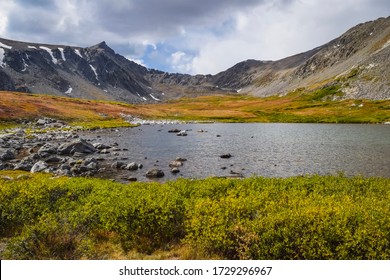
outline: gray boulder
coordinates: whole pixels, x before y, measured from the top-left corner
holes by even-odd
[[[41,172],[48,168],[48,164],[46,162],[42,161],[39,161],[32,166],[34,167],[32,167],[30,172],[32,173]]]
[[[0,153],[0,160],[5,161],[15,159],[15,154],[13,150],[9,149],[6,150],[1,152]]]
[[[138,168],[138,164],[137,164],[134,162],[127,164],[124,168],[124,169],[132,171],[136,171]]]
[[[46,143],[37,151],[38,155],[45,157],[51,154],[56,154],[57,152],[58,146],[54,144],[50,143]]]
[[[14,170],[17,170],[28,171],[28,172],[32,169],[33,165],[29,163],[25,162],[21,162],[17,164],[16,164],[14,168]]]
[[[76,153],[81,154],[90,154],[96,152],[96,148],[93,145],[82,139],[77,139],[77,140],[67,143],[61,144],[58,148],[58,154],[63,155],[72,155]]]

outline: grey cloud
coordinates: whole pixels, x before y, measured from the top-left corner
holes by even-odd
[[[233,0],[200,0],[196,1],[170,0],[165,1],[155,0],[132,1],[126,0],[103,0],[99,1],[93,0],[76,1],[68,0],[59,1],[41,0],[36,1],[16,0],[17,8],[9,16],[9,33],[19,34],[23,33],[31,37],[40,37],[44,34],[52,39],[68,36],[67,41],[78,41],[83,44],[90,44],[99,39],[101,35],[109,36],[115,41],[124,41],[136,36],[150,37],[160,41],[181,32],[183,27],[192,25],[203,26],[214,24],[227,19],[229,13],[263,3],[265,0],[249,0],[245,1]],[[61,31],[54,29],[61,19],[61,15],[65,12],[62,6],[69,2],[81,8],[74,11],[80,18],[77,28]]]
[[[110,27],[132,34],[141,34],[147,32],[163,36],[178,32],[181,26],[214,24],[220,20],[227,14],[235,9],[242,9],[256,5],[261,4],[264,0],[251,0],[247,1],[227,0],[216,0],[212,1],[208,0],[189,1],[171,0],[166,1],[152,0],[140,1],[136,4],[122,5],[121,7],[108,5],[108,1],[102,1],[97,4],[96,9],[97,14],[103,26]]]
[[[41,8],[49,9],[53,8],[55,5],[55,1],[49,0],[32,0],[34,1],[28,0],[16,0],[15,3],[22,7],[27,9],[30,8],[43,7]]]

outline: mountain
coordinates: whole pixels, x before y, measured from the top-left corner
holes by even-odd
[[[342,98],[390,99],[390,17],[379,19],[355,26],[339,37],[324,45],[310,51],[276,61],[256,61],[250,60],[242,62],[229,69],[214,76],[213,81],[217,86],[239,91],[244,94],[249,93],[257,96],[282,95],[300,88],[313,89],[320,86],[325,86],[338,83],[344,94]]]
[[[283,95],[298,89],[308,91],[327,86],[336,86],[342,91],[334,98],[371,99],[390,99],[390,17],[382,18],[355,26],[339,37],[326,44],[309,51],[275,61],[267,61],[249,60],[241,62],[223,72],[213,75],[192,75],[164,72],[146,68],[131,61],[116,53],[104,42],[88,48],[20,42],[0,38],[0,90],[11,90],[92,99],[115,100],[133,103],[153,102],[185,96],[190,97],[224,93],[239,94],[249,94],[257,96]]]
[[[158,93],[151,88],[151,84],[144,77],[150,70],[131,61],[116,53],[104,42],[87,48],[19,42],[4,39],[0,39],[0,89],[39,93],[46,93],[54,95],[85,98],[90,99],[113,100],[137,103],[138,102],[158,99]]]

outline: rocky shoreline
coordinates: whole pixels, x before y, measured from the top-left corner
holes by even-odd
[[[175,178],[183,176],[181,170],[184,166],[187,159],[183,157],[174,157],[163,164],[157,160],[153,163],[147,157],[143,157],[148,168],[144,168],[143,163],[131,161],[128,157],[127,148],[120,147],[119,143],[102,143],[103,135],[117,133],[120,129],[110,129],[87,131],[79,127],[72,127],[61,121],[49,118],[41,118],[36,121],[24,123],[22,127],[0,131],[0,170],[19,170],[34,173],[40,172],[52,174],[56,176],[81,177],[93,177],[113,180],[121,182],[148,181],[163,181],[170,178]],[[131,122],[140,125],[150,125],[183,124],[183,122],[167,121],[143,121],[127,116]],[[174,129],[167,131],[178,136],[187,136],[187,130]],[[244,177],[241,173],[231,171],[229,174],[221,177],[240,178]],[[231,154],[223,154],[219,158],[230,158]],[[200,130],[197,133],[203,133],[208,131]],[[161,170],[160,163],[166,167]],[[165,172],[170,172],[169,177]],[[225,170],[227,166],[220,169]]]
[[[93,177],[106,178],[121,181],[137,181],[136,177],[132,175],[130,171],[135,171],[144,167],[141,163],[124,161],[127,159],[116,160],[114,156],[120,156],[120,152],[126,150],[119,147],[118,143],[108,145],[104,143],[90,141],[80,137],[80,128],[70,127],[64,122],[48,118],[43,118],[34,122],[26,123],[24,128],[9,129],[0,134],[0,170],[20,170],[33,173],[40,172],[48,173],[59,176],[68,176]],[[163,170],[157,169],[145,170],[144,176],[150,179],[164,177]],[[180,172],[177,162],[183,163],[184,159],[177,159],[171,163],[172,165],[172,173],[176,173]]]

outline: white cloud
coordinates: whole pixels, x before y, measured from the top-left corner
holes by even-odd
[[[331,40],[340,35],[349,28],[359,23],[390,14],[390,6],[387,0],[331,0],[327,1],[317,0],[212,0],[180,0],[146,0],[140,1],[118,0],[82,0],[0,0],[0,36],[17,40],[58,44],[68,44],[80,46],[90,46],[105,40],[116,51],[124,56],[141,60],[150,67],[168,71],[192,73],[216,73],[226,69],[243,60],[252,58],[261,60],[278,59],[314,48]]]
[[[190,73],[209,73],[214,74],[224,70],[245,59],[275,60],[306,51],[324,44],[337,37],[355,25],[362,22],[375,19],[382,14],[387,15],[380,7],[373,8],[368,1],[363,0],[353,1],[349,0],[341,2],[337,0],[331,0],[326,2],[315,0],[292,1],[289,5],[281,7],[272,3],[255,7],[250,11],[243,12],[239,11],[234,15],[235,26],[231,33],[227,33],[220,37],[205,38],[205,44],[199,46],[198,54],[193,60]]]
[[[6,34],[8,25],[8,15],[11,9],[12,11],[14,4],[12,0],[2,0],[0,3],[0,34]]]
[[[145,67],[147,67],[147,66],[143,60],[138,58],[125,57],[127,58],[127,59],[131,61],[136,63]]]
[[[176,51],[178,52],[174,52],[171,56],[171,62],[173,70],[177,72],[183,73],[187,73],[192,72],[192,68],[193,68],[192,64],[193,58],[191,55],[185,54],[187,53],[180,51]]]

